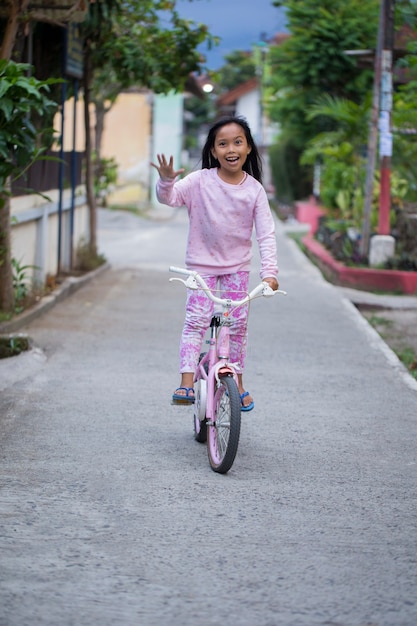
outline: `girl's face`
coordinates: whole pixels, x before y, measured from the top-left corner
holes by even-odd
[[[221,170],[230,180],[241,178],[242,170],[244,164],[251,150],[246,138],[243,128],[239,124],[233,123],[225,125],[218,130],[216,134],[213,148],[211,150],[212,156],[219,161]]]

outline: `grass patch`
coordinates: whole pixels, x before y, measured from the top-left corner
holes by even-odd
[[[14,336],[0,337],[0,359],[7,358],[19,355],[21,352],[29,350],[30,346],[30,341],[28,336],[22,335],[16,335]]]
[[[76,253],[76,260],[75,269],[82,273],[91,271],[96,269],[102,265],[106,262],[105,256],[99,253],[95,250],[92,250],[89,243],[84,240],[81,240],[77,248]]]
[[[302,252],[308,256],[307,251],[307,249],[303,242],[303,239],[306,235],[306,233],[300,232],[299,233],[295,232],[288,232],[286,236],[291,239],[295,241],[295,242]]]
[[[13,315],[12,313],[7,313],[3,311],[0,311],[0,323],[4,322],[9,321],[12,319]]]
[[[413,377],[417,380],[417,354],[414,348],[406,344],[407,340],[407,336],[396,325],[394,321],[376,314],[363,314],[368,322],[378,333],[382,338],[391,348]]]
[[[375,315],[371,315],[368,319],[369,323],[375,328],[380,327],[390,327],[394,326],[392,321],[382,317]]]
[[[417,355],[413,349],[409,347],[407,347],[401,350],[394,350],[396,354],[401,361],[407,368],[412,376],[417,380]]]

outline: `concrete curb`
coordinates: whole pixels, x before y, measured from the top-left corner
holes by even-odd
[[[336,286],[338,290],[342,292],[352,303],[360,307],[368,307],[372,308],[406,310],[417,309],[417,297],[404,295],[400,296],[385,294],[379,294],[367,292],[345,287]]]
[[[57,303],[62,301],[92,280],[111,267],[109,263],[105,263],[98,268],[79,277],[70,276],[51,294],[42,298],[39,303],[9,321],[0,324],[0,334],[4,334],[17,332],[23,327],[54,307]]]

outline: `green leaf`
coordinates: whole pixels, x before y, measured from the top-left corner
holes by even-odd
[[[37,100],[41,98],[40,89],[41,85],[36,86],[37,83],[33,84],[33,78],[30,79],[22,77],[16,80],[15,85],[16,87],[20,87]]]
[[[10,176],[19,176],[31,162],[42,154],[44,148],[38,149],[37,145],[42,136],[32,121],[31,114],[35,112],[41,116],[45,115],[58,106],[46,96],[49,88],[44,81],[40,81],[32,76],[26,76],[30,66],[26,64],[18,64],[11,61],[0,60],[0,87],[1,91],[0,106],[0,193],[3,193],[6,179]]]
[[[5,79],[1,79],[0,84],[0,98],[4,97],[5,92],[6,93],[10,86],[10,82],[9,81]]]
[[[6,120],[10,119],[12,115],[14,107],[14,104],[11,99],[7,98],[3,98],[1,99],[0,100],[0,110],[4,115]]]

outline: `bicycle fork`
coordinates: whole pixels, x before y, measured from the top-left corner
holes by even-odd
[[[206,412],[206,418],[208,421],[208,425],[213,424],[216,418],[215,411],[215,402],[214,402],[216,391],[218,378],[225,376],[233,376],[235,380],[237,379],[236,372],[229,362],[230,342],[229,323],[228,319],[225,324],[221,325],[220,316],[216,315],[211,319],[210,330],[210,335],[208,355],[208,362],[207,389],[212,389],[214,393],[207,393]]]

